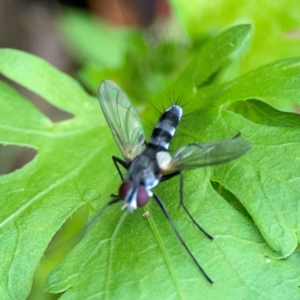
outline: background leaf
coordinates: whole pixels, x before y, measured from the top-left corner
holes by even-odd
[[[233,24],[248,23],[253,24],[254,30],[251,40],[251,45],[247,54],[236,61],[236,66],[242,74],[252,69],[279,59],[293,56],[298,52],[299,44],[299,34],[298,30],[300,21],[298,17],[300,12],[300,6],[298,0],[288,0],[284,2],[271,2],[267,0],[262,0],[258,2],[253,2],[244,0],[238,2],[227,0],[217,0],[208,2],[203,0],[192,0],[187,3],[183,0],[172,0],[173,7],[187,32],[194,40],[204,35],[211,34]]]
[[[139,31],[131,28],[124,29],[120,28],[114,28],[96,18],[91,18],[91,15],[80,10],[70,9],[65,9],[59,20],[59,26],[62,30],[61,34],[64,36],[65,43],[68,43],[72,51],[79,61],[85,61],[87,56],[91,62],[95,62],[106,68],[118,68],[124,61],[128,50],[140,47],[143,47],[144,44],[141,38]]]

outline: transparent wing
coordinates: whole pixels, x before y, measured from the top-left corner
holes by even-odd
[[[105,117],[117,144],[126,162],[131,162],[137,155],[141,153],[145,146],[144,147],[145,136],[143,128],[137,113],[130,101],[128,97],[117,84],[110,80],[104,80],[99,87],[98,95],[100,104]]]
[[[167,173],[180,170],[184,170],[213,165],[224,163],[235,159],[243,155],[251,149],[251,143],[247,141],[238,139],[240,133],[234,137],[230,139],[222,141],[212,143],[208,144],[191,144],[181,148],[175,153],[169,165],[165,170],[166,174]]]

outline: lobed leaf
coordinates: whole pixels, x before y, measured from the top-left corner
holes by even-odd
[[[110,298],[115,299],[137,298],[141,299],[158,298],[191,299],[195,298],[224,299],[240,298],[257,299],[294,299],[299,297],[298,287],[300,278],[299,263],[297,259],[277,260],[293,253],[297,245],[299,222],[299,160],[297,155],[299,147],[299,115],[279,112],[262,101],[278,97],[286,102],[296,97],[299,89],[297,59],[286,60],[265,66],[231,82],[209,86],[197,86],[227,62],[233,52],[228,50],[219,52],[220,58],[205,65],[205,75],[198,75],[196,84],[184,85],[189,82],[189,67],[177,72],[183,76],[169,83],[169,87],[175,87],[176,82],[186,87],[185,98],[190,99],[193,111],[180,126],[178,132],[185,135],[173,140],[173,147],[192,142],[208,142],[230,137],[241,131],[244,139],[252,142],[253,148],[248,154],[228,164],[191,171],[184,174],[184,188],[185,202],[195,218],[204,229],[215,237],[214,241],[207,240],[178,205],[178,182],[176,178],[161,184],[155,191],[165,203],[174,222],[193,253],[204,269],[215,282],[213,286],[209,285],[180,244],[162,213],[153,201],[131,215],[121,210],[119,206],[110,207],[88,232],[80,244],[53,270],[48,279],[47,289],[54,293],[63,292],[62,299]],[[14,50],[0,50],[0,73],[33,91],[60,108],[74,114],[74,118],[54,124],[7,85],[0,85],[0,135],[2,143],[29,145],[37,149],[38,153],[34,160],[23,168],[0,178],[1,191],[0,232],[1,250],[0,299],[26,298],[29,293],[33,274],[50,240],[63,223],[76,209],[86,204],[95,212],[108,201],[110,193],[117,191],[119,180],[109,157],[116,154],[116,147],[96,101],[85,93],[76,82],[36,57]],[[228,30],[237,41],[235,50],[246,41],[250,30],[246,25]],[[210,50],[219,45],[221,35],[210,41]],[[155,114],[147,110],[147,119],[153,118]],[[141,216],[146,210],[151,214],[147,219]],[[205,58],[204,54],[199,56],[198,66]],[[154,104],[158,104],[161,98],[154,98]],[[240,208],[233,203],[240,202]]]

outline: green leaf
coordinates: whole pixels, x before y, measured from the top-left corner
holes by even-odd
[[[155,191],[166,205],[173,221],[196,258],[216,285],[210,286],[177,239],[156,203],[150,201],[145,208],[137,210],[132,214],[122,211],[118,205],[110,207],[88,232],[79,245],[53,270],[48,279],[47,290],[54,293],[63,292],[62,299],[85,299],[89,297],[114,299],[135,298],[141,299],[158,298],[192,299],[205,297],[211,299],[295,299],[299,297],[300,268],[298,259],[278,260],[295,252],[299,235],[298,200],[300,195],[298,170],[300,162],[296,155],[300,145],[299,134],[299,116],[278,111],[263,102],[278,97],[285,102],[297,97],[300,86],[297,80],[300,73],[297,59],[279,62],[265,66],[231,82],[211,85],[199,85],[231,58],[232,51],[222,51],[219,60],[213,60],[205,68],[205,76],[199,72],[198,79],[182,90],[185,99],[191,101],[183,108],[187,112],[171,148],[194,142],[208,142],[230,137],[241,131],[242,137],[253,144],[252,150],[236,161],[216,167],[198,169],[184,174],[184,200],[193,216],[206,231],[215,237],[214,242],[207,239],[194,225],[178,204],[178,178],[173,179],[158,186]],[[2,143],[31,146],[39,151],[34,160],[21,169],[0,178],[1,191],[0,234],[1,249],[0,299],[26,298],[29,292],[34,271],[48,244],[58,229],[73,212],[85,204],[91,209],[92,214],[108,202],[110,193],[116,192],[120,183],[110,157],[119,154],[97,102],[93,97],[88,96],[76,82],[40,59],[15,50],[0,50],[0,73],[40,95],[48,102],[74,115],[72,119],[57,123],[52,122],[5,83],[0,86],[0,138]],[[188,65],[185,69],[177,70],[165,90],[182,82],[189,82],[190,71]],[[245,26],[232,29],[231,33],[240,32],[237,45],[242,45],[250,32]],[[140,116],[155,123],[155,110],[148,105]],[[217,37],[205,47],[216,47],[221,40]],[[200,65],[205,58],[204,51],[193,63]],[[157,97],[153,101],[156,106],[160,105],[161,98]],[[142,216],[146,210],[151,214],[147,219]]]
[[[92,189],[85,195],[80,187],[80,181],[75,180],[78,174],[83,174],[94,157],[98,157],[100,150],[103,146],[98,142],[90,147],[82,139],[83,135],[91,141],[100,141],[98,126],[102,125],[97,102],[92,100],[75,81],[60,72],[40,59],[15,50],[0,50],[0,57],[1,73],[43,97],[49,102],[75,115],[75,118],[65,122],[54,124],[25,99],[5,84],[1,83],[0,95],[1,107],[1,127],[0,141],[7,144],[24,145],[37,149],[38,153],[34,160],[23,168],[1,178],[1,195],[0,230],[2,271],[0,275],[2,299],[19,298],[25,298],[29,293],[34,272],[44,251],[54,234],[74,211],[86,202],[86,198],[98,193]],[[76,166],[69,161],[77,161]],[[96,181],[88,176],[90,182]],[[89,122],[84,118],[89,115]]]
[[[207,1],[203,0],[192,0],[188,2],[183,0],[175,0],[170,2],[188,33],[194,40],[205,35],[217,32],[227,26],[231,26],[235,24],[251,23],[255,27],[251,41],[251,47],[245,57],[237,61],[236,68],[243,73],[259,66],[279,59],[298,55],[300,43],[298,29],[300,25],[300,21],[299,17],[300,11],[300,6],[298,0],[276,1],[261,0],[255,3],[251,1],[244,0],[237,2],[236,1],[220,0]]]
[[[251,25],[247,24],[243,24],[229,28],[213,38],[209,41],[188,60],[181,72],[175,74],[176,77],[172,86],[172,90],[179,94],[180,92],[184,91],[184,93],[191,90],[214,83],[211,79],[215,74],[222,71],[227,65],[234,54],[240,50],[240,49],[249,38],[251,30]]]
[[[71,51],[79,61],[88,61],[96,62],[105,68],[117,68],[124,62],[127,51],[131,49],[140,48],[144,48],[142,37],[138,30],[131,29],[113,28],[104,22],[85,12],[77,9],[66,9],[60,17],[58,24],[65,41],[67,41]]]

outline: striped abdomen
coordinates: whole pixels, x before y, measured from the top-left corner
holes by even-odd
[[[164,149],[167,150],[169,146],[169,144],[172,138],[175,133],[176,127],[178,126],[180,119],[182,115],[182,109],[179,105],[173,104],[175,105],[170,106],[161,116],[152,133],[149,143]]]

